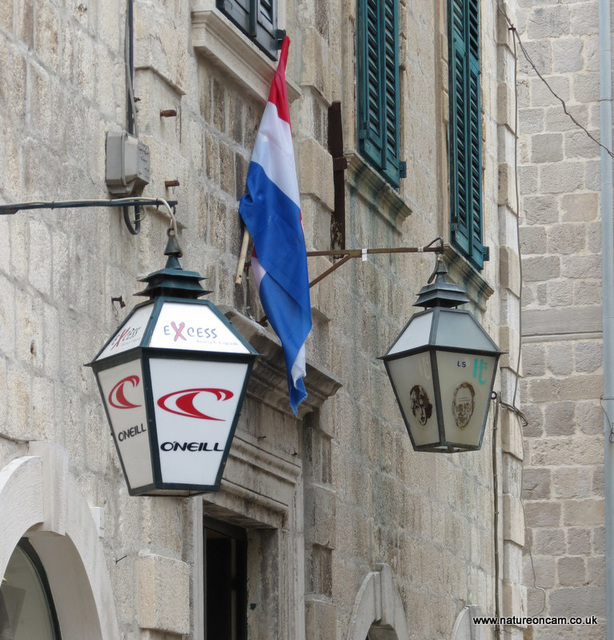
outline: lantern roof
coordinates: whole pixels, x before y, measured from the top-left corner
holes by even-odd
[[[206,352],[236,356],[252,356],[258,354],[253,348],[211,301],[198,299],[209,293],[199,284],[203,277],[197,272],[183,270],[178,259],[182,254],[173,232],[169,230],[169,238],[165,253],[168,257],[165,268],[150,274],[140,281],[149,283],[146,289],[136,295],[149,296],[149,300],[139,305],[131,312],[97,356],[95,362],[107,359],[137,348],[166,349],[176,351]]]
[[[135,296],[147,296],[151,299],[163,296],[196,299],[212,292],[204,289],[199,282],[205,279],[196,271],[184,271],[179,262],[182,252],[174,233],[169,229],[167,246],[164,253],[168,258],[165,268],[152,273],[138,281],[147,283],[147,287]]]
[[[414,314],[386,355],[386,358],[416,349],[433,348],[460,350],[477,353],[495,352],[501,353],[498,347],[469,311],[446,308],[433,308]]]
[[[447,281],[447,270],[441,258],[438,256],[435,268],[427,284],[420,291],[414,306],[420,306],[426,309],[413,315],[384,358],[396,357],[409,351],[430,348],[467,351],[474,353],[501,353],[497,345],[469,311],[456,309],[458,305],[470,302],[464,290],[460,285]]]

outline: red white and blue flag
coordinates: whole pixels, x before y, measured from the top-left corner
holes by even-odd
[[[294,156],[285,78],[285,72],[290,39],[284,37],[279,63],[273,81],[254,147],[247,177],[247,189],[239,204],[239,211],[246,226],[253,239],[254,249],[251,264],[263,307],[271,325],[281,340],[286,364],[291,408],[296,414],[298,406],[307,396],[303,380],[305,373],[305,342],[312,325],[306,250],[301,218],[299,192]]]

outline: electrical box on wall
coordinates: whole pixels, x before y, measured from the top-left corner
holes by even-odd
[[[108,132],[106,138],[106,183],[110,193],[117,196],[140,196],[150,180],[150,154],[148,146],[141,142],[135,137],[126,132]]]

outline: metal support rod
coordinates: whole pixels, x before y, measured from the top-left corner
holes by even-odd
[[[169,201],[153,198],[122,198],[111,200],[89,200],[46,202],[27,202],[8,205],[0,205],[0,215],[12,215],[21,210],[36,209],[45,209],[97,207],[113,207],[136,206],[158,206],[167,204],[171,207],[177,206],[177,201]]]
[[[443,253],[446,245],[441,238],[437,238],[424,247],[411,247],[368,249],[333,250],[321,251],[307,251],[307,257],[317,257],[322,256],[341,257],[341,260],[322,273],[309,283],[309,289],[321,281],[351,259],[354,258],[361,258],[366,254],[390,254],[413,253]],[[266,315],[257,322],[263,326],[268,319]],[[435,247],[435,243],[439,243]]]
[[[347,256],[353,258],[362,257],[363,253],[370,254],[387,254],[410,253],[416,253],[431,252],[442,253],[446,247],[443,243],[437,246],[415,247],[385,248],[377,249],[357,249],[339,250],[317,251],[308,251],[306,256],[311,257],[323,256],[338,257]]]
[[[338,100],[330,105],[328,112],[328,149],[333,159],[334,206],[331,219],[331,246],[341,249],[345,249],[346,232],[345,173],[348,166],[348,162],[344,154],[343,130],[341,104]]]
[[[310,288],[325,278],[344,264],[352,258],[358,256],[347,255],[338,262],[322,273],[309,283]]]

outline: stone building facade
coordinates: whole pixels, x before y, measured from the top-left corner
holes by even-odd
[[[602,278],[601,269],[600,148],[593,138],[600,139],[599,74],[599,15],[597,2],[533,3],[524,5],[515,26],[528,59],[518,45],[519,169],[523,281],[523,410],[528,423],[524,428],[525,460],[523,486],[527,532],[524,577],[528,590],[529,615],[599,617],[600,625],[564,628],[565,638],[603,638],[605,633],[604,460],[603,411],[600,399],[603,393],[602,312]],[[561,627],[537,627],[532,630],[532,638],[560,637]]]
[[[514,176],[515,115],[512,37],[497,7],[471,1],[334,2],[282,0],[275,4],[278,24],[291,38],[287,80],[307,249],[329,250],[336,195],[334,171],[342,169],[347,248],[415,247],[442,236],[450,277],[465,287],[479,321],[504,351],[483,446],[479,452],[445,455],[413,452],[381,360],[412,312],[415,296],[433,271],[433,255],[386,255],[351,261],[312,289],[313,330],[307,345],[307,398],[296,417],[288,408],[281,348],[273,332],[255,322],[263,313],[250,276],[234,284],[242,235],[237,209],[275,64],[228,16],[232,6],[208,0],[8,0],[0,3],[0,204],[105,199],[105,134],[131,129],[150,150],[151,166],[143,196],[176,201],[185,268],[202,272],[211,297],[259,353],[220,491],[190,498],[130,497],[91,371],[86,367],[129,311],[138,278],[163,266],[168,220],[162,208],[147,207],[138,235],[131,235],[116,207],[26,210],[0,217],[0,525],[0,573],[10,582],[19,562],[45,576],[57,616],[35,637],[74,639],[216,639],[227,636],[214,626],[217,561],[230,572],[232,638],[314,640],[520,638],[523,628],[472,624],[472,614],[522,616],[526,612],[521,563],[524,533],[520,486],[523,447],[516,414],[508,409],[515,395],[520,334],[520,279]],[[451,8],[464,5],[479,13],[479,96],[482,242],[491,252],[480,270],[448,242],[457,229],[450,221],[448,32]],[[407,165],[397,187],[363,156],[357,99],[359,9],[376,5],[397,11],[399,160]],[[345,163],[334,162],[328,146],[332,104],[340,103]],[[312,278],[331,267],[330,257],[309,258]],[[586,367],[593,343],[588,338],[577,349],[577,367]],[[16,604],[5,613],[3,634],[14,633]],[[134,67],[134,95],[131,101],[127,69]],[[585,535],[597,545],[595,532],[577,531],[577,545]],[[4,602],[18,602],[15,590]]]

